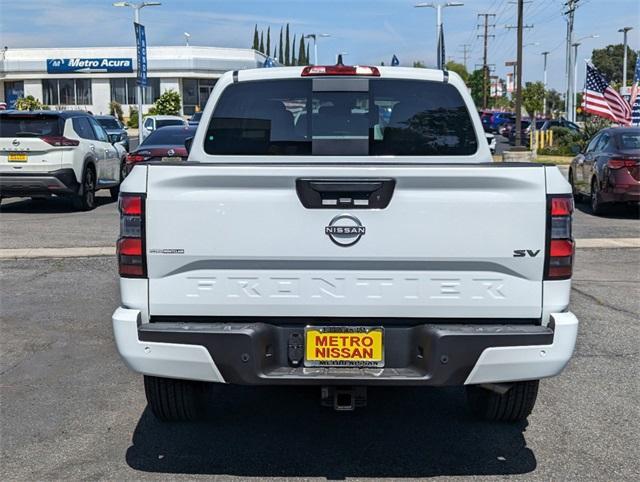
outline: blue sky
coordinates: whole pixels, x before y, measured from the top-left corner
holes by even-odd
[[[344,62],[362,64],[388,62],[395,53],[405,65],[419,59],[432,65],[435,58],[435,10],[428,8],[414,9],[410,0],[162,0],[163,6],[142,9],[142,21],[147,27],[147,38],[150,45],[181,45],[184,31],[191,33],[191,44],[230,47],[250,47],[254,23],[265,29],[270,26],[277,36],[280,26],[289,22],[293,33],[328,33],[332,36],[319,42],[320,63],[331,63],[339,50],[348,52]],[[56,46],[119,46],[133,44],[132,9],[114,8],[109,0],[0,0],[0,45],[10,48]],[[472,69],[482,61],[482,40],[476,37],[477,12],[496,13],[494,35],[489,44],[489,62],[496,65],[498,75],[504,77],[508,68],[503,64],[515,57],[515,32],[504,27],[516,23],[516,6],[508,0],[466,0],[464,6],[444,9],[447,56],[462,62],[462,44],[472,44],[467,66]],[[533,0],[525,6],[525,23],[535,25],[525,35],[525,43],[540,42],[525,49],[524,80],[542,80],[542,51],[550,50],[548,75],[549,87],[563,90],[565,21],[561,14],[565,0]],[[621,42],[622,35],[616,31],[623,26],[635,26],[629,34],[629,45],[640,50],[640,0],[580,0],[575,30],[578,37],[597,34],[599,38],[585,40],[579,54],[581,60],[589,57],[591,49]],[[585,69],[580,69],[580,83]]]

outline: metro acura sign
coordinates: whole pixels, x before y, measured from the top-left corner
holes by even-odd
[[[47,73],[90,73],[94,72],[103,73],[129,73],[133,72],[133,59],[129,58],[71,58],[67,59],[47,59]]]

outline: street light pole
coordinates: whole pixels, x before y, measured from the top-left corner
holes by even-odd
[[[447,2],[445,3],[420,3],[413,6],[416,8],[434,8],[436,11],[436,49],[440,38],[440,33],[442,26],[442,9],[448,7],[452,7],[463,6],[464,4],[460,2]]]
[[[138,3],[126,2],[116,2],[112,4],[115,7],[130,7],[134,9],[134,22],[140,25],[140,10],[145,7],[150,6],[160,6],[161,2],[154,2],[142,2]],[[143,141],[142,134],[142,120],[143,116],[142,107],[142,87],[138,82],[136,90],[137,92],[138,116],[138,139],[140,145]]]
[[[542,54],[544,58],[544,64],[543,83],[544,87],[543,108],[543,117],[547,118],[547,56],[548,56],[550,52],[548,51],[544,51],[546,52],[542,52]]]
[[[627,84],[627,35],[628,31],[632,30],[634,27],[624,27],[617,31],[623,33],[623,39],[624,37],[623,43],[624,47],[623,58],[623,82],[622,86],[626,88]]]
[[[316,33],[312,34],[304,35],[303,38],[307,39],[312,38],[314,43],[314,65],[318,65],[318,52],[317,41],[317,37],[330,37],[330,35],[325,33],[319,34],[314,34]]]

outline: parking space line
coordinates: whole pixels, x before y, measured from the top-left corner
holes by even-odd
[[[103,246],[101,247],[33,248],[20,248],[16,249],[12,248],[0,249],[0,259],[50,258],[96,257],[105,256],[116,256],[116,251],[115,246]],[[640,238],[587,238],[575,240],[577,249],[602,248],[606,249],[619,248],[640,248]]]

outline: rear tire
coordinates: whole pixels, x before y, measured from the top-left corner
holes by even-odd
[[[119,196],[120,188],[120,187],[126,176],[126,165],[124,160],[122,160],[120,166],[120,174],[119,183],[117,186],[110,188],[110,195],[113,201],[117,201]]]
[[[532,411],[536,401],[539,384],[539,380],[534,380],[530,381],[523,381],[514,383],[510,389],[503,395],[497,393],[478,386],[471,385],[466,387],[468,405],[473,413],[480,418],[484,420],[502,422],[515,422],[525,420]]]
[[[95,194],[96,186],[96,177],[94,167],[87,166],[84,171],[81,184],[78,193],[74,199],[75,208],[84,211],[93,210],[96,206]]]
[[[591,183],[591,191],[590,200],[592,212],[595,215],[602,215],[606,213],[608,206],[602,202],[600,193],[598,187],[596,178],[594,178]]]
[[[176,422],[195,421],[204,417],[205,409],[206,384],[202,382],[163,378],[151,376],[144,376],[145,393],[149,406],[155,417],[164,422]]]

